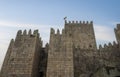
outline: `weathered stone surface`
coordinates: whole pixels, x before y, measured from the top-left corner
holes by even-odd
[[[21,30],[18,31],[17,35],[15,40],[12,39],[9,46],[3,65],[1,70],[0,77],[120,77],[120,24],[117,24],[117,28],[115,29],[115,33],[117,41],[117,44],[116,42],[110,43],[107,45],[105,44],[103,48],[100,44],[99,49],[97,49],[96,45],[96,41],[93,26],[93,22],[88,22],[82,21],[84,22],[72,21],[67,22],[65,19],[65,25],[61,35],[59,30],[58,29],[56,33],[53,28],[51,28],[49,45],[48,42],[45,47],[42,47],[42,42],[40,37],[39,36],[38,30],[34,30],[33,35],[30,29],[28,33],[28,35],[26,30],[24,30],[23,35]]]
[[[39,62],[40,54],[40,48],[42,48],[41,41],[40,39],[39,41],[39,33],[36,33],[36,35],[30,34],[32,35],[28,35],[26,32],[26,30],[25,30],[22,35],[21,31],[18,31],[18,33],[14,42],[14,40],[11,40],[11,42],[6,55],[3,65],[1,72],[1,76],[0,77],[32,77],[39,76],[38,73],[39,68],[39,64],[40,60]]]

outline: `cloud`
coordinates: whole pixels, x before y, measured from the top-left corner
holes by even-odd
[[[112,25],[120,24],[120,21],[114,21],[113,20]]]
[[[95,32],[96,39],[98,44],[103,44],[104,41],[106,43],[116,41],[114,31],[114,27],[105,26],[101,25],[95,24],[94,28]]]
[[[28,28],[29,27],[34,28],[36,26],[32,24],[26,24],[18,22],[7,21],[1,20],[0,21],[0,27],[4,27],[2,26],[7,27],[19,27]]]

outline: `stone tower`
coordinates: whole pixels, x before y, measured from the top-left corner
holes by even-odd
[[[70,38],[72,38],[72,41],[76,48],[78,46],[82,49],[97,49],[96,45],[95,34],[94,36],[93,22],[92,21],[90,22],[86,21],[85,23],[85,21],[81,22],[80,20],[80,22],[76,21],[75,23],[75,21],[69,22],[71,21],[67,22],[69,23],[65,22],[65,31],[66,35]]]
[[[23,31],[19,30],[16,37],[15,41],[12,39],[7,52],[3,65],[1,71],[1,75],[0,77],[38,77],[39,73],[38,72],[39,68],[38,70],[39,66],[39,60],[40,50],[42,46],[42,43],[40,38],[39,40],[39,35],[38,30],[35,30],[33,34],[32,34],[30,29],[27,35],[26,29],[23,33],[21,32]]]
[[[45,46],[46,47],[42,47],[42,42],[38,32],[38,30],[36,30],[32,33],[30,29],[28,33],[27,33],[25,29],[23,33],[21,30],[19,30],[15,39],[15,40],[12,39],[9,46],[0,74],[0,77],[120,77],[120,24],[118,24],[116,29],[115,30],[115,31],[117,42],[110,43],[103,46],[100,45],[98,49],[97,50],[95,36],[93,26],[93,22],[83,21],[84,22],[73,21],[69,21],[69,22],[65,20],[65,24],[63,28],[61,34],[58,28],[57,32],[52,28],[51,28],[49,44],[48,42]]]
[[[47,72],[47,77],[74,77],[74,60],[73,49],[74,47],[78,47],[78,46],[82,49],[89,49],[96,50],[96,45],[94,32],[93,28],[93,24],[92,22],[88,23],[90,22],[86,22],[82,21],[84,22],[72,21],[73,22],[69,21],[70,22],[65,21],[65,25],[63,31],[62,29],[62,33],[61,35],[58,29],[56,34],[55,31],[53,28],[51,28],[50,41],[48,55]]]

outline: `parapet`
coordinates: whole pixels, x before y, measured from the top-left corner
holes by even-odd
[[[117,24],[117,28],[114,29],[115,33],[117,30],[120,30],[120,24]]]
[[[25,30],[24,29],[23,35],[27,35],[27,31]]]
[[[14,43],[14,39],[11,39],[10,44],[11,45],[15,44]]]
[[[118,46],[118,45],[114,40],[113,43],[108,42],[110,43],[106,44],[104,44],[102,48],[102,45],[99,45],[99,50],[102,51],[111,49],[119,47]]]
[[[18,36],[22,35],[22,30],[18,30],[17,35]]]
[[[31,28],[28,33],[30,36],[32,32],[31,30]]]
[[[93,24],[93,21],[87,22],[89,21],[65,21],[65,24],[89,24],[87,25],[92,24]]]
[[[117,24],[117,29],[120,29],[120,24]]]
[[[27,34],[27,30],[24,30],[22,33],[22,30],[18,30],[17,35],[18,36],[27,36],[30,35],[28,36],[33,35],[37,35],[38,36],[39,35],[38,30],[34,30],[33,34],[31,30],[31,28],[28,32]]]
[[[14,44],[14,39],[11,39],[9,46],[8,50],[9,49],[12,48]]]
[[[33,34],[38,34],[38,30],[34,30]]]
[[[51,30],[51,34],[55,34],[55,31],[52,27]]]
[[[11,43],[14,43],[14,39],[11,39]]]
[[[58,28],[56,32],[52,27],[50,33],[53,34],[60,35],[60,30]]]

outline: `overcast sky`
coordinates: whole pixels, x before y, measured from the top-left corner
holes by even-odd
[[[116,26],[116,24],[120,22],[120,0],[0,0],[0,66],[2,65],[4,57],[8,47],[9,43],[12,38],[15,38],[16,34],[19,29],[23,30],[25,29],[29,30],[30,29],[34,30],[35,29],[39,29],[40,34],[43,40],[44,44],[49,41],[49,35],[50,27],[54,27],[56,30],[57,28],[62,29],[64,26],[64,22],[63,18],[66,16],[67,16],[67,20],[73,21],[71,20],[86,21],[93,21],[94,25],[96,39],[97,41],[97,45],[106,43],[116,41],[114,33],[114,29]]]

